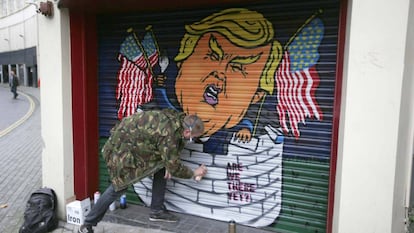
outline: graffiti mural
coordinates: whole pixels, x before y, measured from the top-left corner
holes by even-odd
[[[143,33],[137,33],[135,28],[126,28],[128,32],[119,46],[116,90],[117,110],[117,118],[121,119],[138,111],[155,108],[173,108],[189,114],[196,114],[205,122],[205,131],[203,136],[195,141],[187,144],[181,158],[185,164],[193,169],[200,164],[206,164],[209,172],[200,182],[175,178],[167,182],[166,207],[171,210],[224,221],[234,220],[238,223],[258,227],[267,226],[277,221],[282,208],[283,159],[286,155],[285,150],[286,139],[300,140],[301,136],[301,125],[305,125],[308,120],[322,122],[324,114],[316,97],[320,81],[319,71],[316,66],[319,61],[319,49],[325,33],[324,21],[318,16],[323,12],[319,11],[310,14],[282,43],[277,37],[273,23],[258,11],[245,8],[229,8],[212,13],[199,20],[182,26],[186,29],[180,38],[178,48],[172,48],[161,45],[156,26],[148,24]],[[151,201],[151,189],[152,181],[150,177],[134,184],[134,190],[142,201],[148,205]],[[173,55],[170,51],[176,51]]]

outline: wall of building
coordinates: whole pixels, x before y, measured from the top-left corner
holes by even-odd
[[[10,69],[15,69],[18,76],[21,80],[21,85],[38,87],[37,66],[38,25],[37,20],[38,15],[36,11],[36,6],[32,5],[23,5],[20,1],[13,1],[15,2],[20,2],[19,4],[12,4],[12,1],[2,1],[0,5],[4,7],[0,19],[0,83],[7,83]]]
[[[8,51],[14,51],[37,46],[37,40],[38,42],[37,33],[37,15],[35,6],[31,5],[27,5],[27,6],[16,12],[6,17],[0,18],[0,53]]]
[[[413,64],[414,58],[414,5],[412,2],[409,7],[407,34],[405,50],[404,72],[403,77],[402,92],[400,116],[399,129],[399,138],[397,148],[397,169],[403,168],[401,172],[398,172],[395,178],[395,190],[402,190],[394,195],[394,206],[401,206],[403,203],[405,208],[406,206],[408,211],[412,211],[414,204],[413,193],[414,195],[412,184],[413,181],[412,170],[413,163],[412,162],[414,134],[413,127],[414,129],[414,102],[413,104],[414,96],[414,68]],[[402,215],[407,213],[402,213],[399,208],[395,208],[393,215],[403,217]],[[398,222],[393,221],[393,232],[397,232],[398,226]]]
[[[412,111],[403,108],[413,105],[410,101],[406,102],[402,100],[411,96],[407,94],[413,89],[405,85],[411,76],[409,70],[405,70],[404,64],[412,64],[412,57],[405,57],[406,44],[411,37],[407,39],[407,22],[414,20],[408,17],[409,0],[398,0],[391,2],[380,2],[373,0],[349,0],[347,26],[347,43],[346,47],[339,142],[333,232],[345,233],[352,232],[404,232],[404,199],[400,199],[406,192],[407,167],[405,162],[410,160],[411,150],[400,150],[401,146],[408,148],[412,140],[405,137],[412,133]],[[71,76],[69,34],[69,13],[65,10],[60,10],[55,7],[54,18],[39,17],[39,61],[42,80],[41,98],[42,110],[42,136],[45,143],[43,154],[43,185],[54,187],[59,197],[59,217],[64,218],[64,202],[73,196],[73,165],[71,91]],[[398,178],[405,179],[402,183]]]
[[[338,159],[334,216],[334,232],[404,232],[404,202],[407,183],[407,165],[410,161],[411,151],[401,150],[400,146],[407,146],[413,142],[405,134],[411,135],[413,130],[412,123],[412,111],[402,107],[412,106],[412,99],[404,101],[404,105],[400,104],[407,96],[407,87],[403,88],[404,81],[408,80],[408,74],[404,75],[404,64],[412,64],[412,57],[405,58],[405,52],[407,40],[407,22],[414,20],[408,18],[409,0],[401,0],[387,3],[370,0],[358,1],[349,1],[347,37],[344,72],[344,78],[340,135],[340,142],[338,154]],[[401,132],[400,125],[404,125],[406,133]],[[375,5],[375,12],[371,9]]]
[[[0,0],[0,18],[7,16],[21,9],[25,6],[27,1],[21,0]]]
[[[74,198],[74,191],[73,149],[72,122],[72,110],[70,50],[69,14],[67,10],[59,10],[54,3],[54,13],[53,17],[39,17],[39,76],[42,77],[42,84],[40,89],[41,107],[41,118],[42,132],[41,134],[45,144],[42,154],[42,165],[43,185],[54,189],[58,197],[58,214],[61,219],[65,219],[65,205],[69,199]]]

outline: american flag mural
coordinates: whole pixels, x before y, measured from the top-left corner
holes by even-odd
[[[299,138],[300,134],[298,123],[305,123],[305,118],[315,118],[322,121],[323,114],[315,98],[315,92],[319,84],[319,76],[315,66],[319,59],[318,48],[323,37],[324,29],[323,23],[318,17],[311,21],[301,30],[298,33],[287,47],[283,55],[283,57],[275,76],[277,91],[277,110],[279,117],[281,126],[286,135],[290,130],[296,138]]]
[[[124,117],[129,116],[136,112],[138,107],[150,101],[153,97],[152,88],[152,81],[153,79],[152,68],[158,61],[158,54],[153,37],[148,31],[140,45],[133,33],[127,36],[121,45],[118,57],[118,61],[121,63],[117,75],[116,97],[119,102],[118,115],[118,119],[122,119]]]
[[[158,53],[155,41],[151,31],[148,31],[145,35],[141,43],[148,58],[151,67],[154,67],[158,61],[159,54]]]
[[[143,89],[145,96],[145,103],[150,102],[153,97],[153,90],[152,86],[154,77],[153,76],[153,68],[158,62],[159,54],[153,34],[151,30],[147,30],[147,32],[144,37],[141,43],[142,46],[144,51],[144,55],[148,64],[145,71],[146,72],[146,76],[144,90]]]

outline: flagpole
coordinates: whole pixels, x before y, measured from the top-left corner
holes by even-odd
[[[285,45],[283,49],[283,51],[286,51],[288,46],[292,43],[293,40],[297,37],[298,33],[302,31],[305,26],[306,26],[314,19],[319,15],[323,13],[323,11],[324,10],[320,9],[317,11],[305,21],[305,22],[294,34]],[[261,113],[263,104],[266,98],[266,93],[262,98],[258,112],[256,116],[253,132],[252,136],[254,136],[256,134],[256,130]]]
[[[318,9],[313,15],[308,18],[305,22],[294,34],[285,45],[283,49],[283,51],[286,51],[288,46],[292,43],[292,42],[303,29],[306,26],[314,19],[318,16],[323,13],[323,11],[322,9]]]
[[[128,32],[132,33],[136,42],[138,46],[142,52],[145,60],[146,62],[151,75],[153,76],[153,72],[150,62],[146,53],[143,46],[142,45],[134,30],[131,27],[130,29],[129,27]],[[150,24],[149,27],[152,27]]]
[[[152,68],[146,53],[135,32],[133,29],[134,28],[128,28],[127,31],[128,33],[132,33],[133,37],[134,37],[135,41],[142,53],[142,57],[143,56],[149,70],[150,74],[147,74],[145,71],[145,69],[142,70],[145,72],[143,72],[147,77],[151,74],[152,77],[153,75],[153,73]],[[139,112],[139,110],[142,110],[142,105],[140,104],[139,103],[137,107]]]
[[[160,57],[161,52],[160,54],[160,51],[159,46],[157,41],[155,35],[152,30],[152,25],[148,25],[145,30],[150,32],[151,36],[152,37],[157,51]]]
[[[258,122],[260,117],[262,108],[267,95],[266,92],[262,98],[262,101],[261,101],[259,109],[257,114],[256,117],[253,130],[252,137],[255,136],[257,127],[258,126]]]

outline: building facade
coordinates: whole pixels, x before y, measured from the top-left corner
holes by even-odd
[[[1,6],[0,19],[0,83],[8,83],[10,70],[15,70],[20,80],[20,84],[27,86],[36,87],[39,85],[39,81],[37,73],[37,49],[38,45],[37,26],[37,14],[35,5],[26,4],[24,1],[20,1],[2,0],[0,6]]]
[[[55,188],[59,199],[59,215],[64,218],[64,204],[73,198],[84,199],[108,184],[99,157],[100,147],[107,137],[109,129],[120,119],[135,112],[137,108],[167,107],[198,115],[222,125],[207,132],[203,143],[188,147],[183,153],[183,158],[189,166],[201,161],[209,165],[211,174],[203,180],[202,190],[193,190],[192,185],[177,181],[170,188],[171,209],[178,205],[191,206],[210,214],[199,217],[224,219],[216,205],[227,206],[228,213],[238,208],[239,222],[280,232],[405,232],[410,201],[410,188],[413,135],[413,56],[413,4],[406,0],[385,3],[374,1],[242,1],[230,0],[169,3],[154,1],[143,3],[108,1],[98,5],[92,1],[53,1],[53,16],[37,15],[39,73],[42,78],[42,134],[45,144],[43,155],[43,184]],[[130,190],[129,198],[135,195],[138,201],[146,202],[146,186],[150,180],[136,185]],[[203,80],[216,80],[200,84],[192,78],[205,74]],[[227,102],[223,112],[211,112]],[[191,202],[191,192],[196,192],[200,198]],[[186,193],[190,198],[181,198],[180,192]],[[133,85],[125,85],[132,80],[138,82]],[[201,96],[201,101],[190,101]]]

